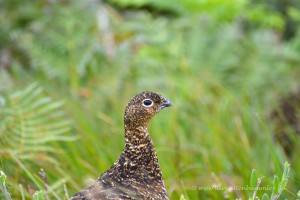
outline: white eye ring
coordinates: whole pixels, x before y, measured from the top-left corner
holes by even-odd
[[[145,107],[151,107],[153,105],[153,101],[150,99],[144,99],[143,102],[142,106],[143,105]]]

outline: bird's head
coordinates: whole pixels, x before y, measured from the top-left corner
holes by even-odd
[[[136,128],[134,127],[126,127],[129,126],[142,126],[146,128],[152,117],[161,110],[166,107],[170,107],[172,105],[170,101],[167,99],[158,94],[153,92],[146,91],[138,94],[131,99],[127,106],[125,110],[125,115],[124,120],[125,124],[125,128]]]

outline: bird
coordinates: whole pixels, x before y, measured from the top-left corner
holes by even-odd
[[[162,174],[155,149],[149,133],[147,129],[149,123],[156,114],[164,108],[172,106],[172,104],[169,100],[154,92],[144,91],[132,97],[125,109],[124,119],[125,139],[125,145],[120,156],[114,164],[95,181],[90,185],[76,193],[70,200],[158,200],[168,200],[168,198]]]

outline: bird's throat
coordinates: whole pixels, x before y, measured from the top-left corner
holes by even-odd
[[[127,131],[125,134],[125,146],[123,152],[123,153],[126,157],[127,158],[133,162],[137,162],[140,164],[147,164],[151,162],[158,162],[156,153],[154,147],[153,143],[148,132],[146,128],[139,127],[139,128],[133,131]]]

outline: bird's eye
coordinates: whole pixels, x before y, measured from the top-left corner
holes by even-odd
[[[149,99],[144,99],[143,102],[143,106],[145,107],[149,107],[153,105],[153,101]]]

